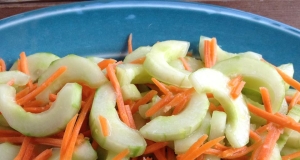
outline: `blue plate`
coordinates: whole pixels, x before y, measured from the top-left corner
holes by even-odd
[[[295,78],[300,80],[300,64],[298,61],[300,50],[300,31],[292,27],[276,21],[256,15],[237,10],[221,7],[197,3],[156,1],[143,2],[139,1],[111,2],[105,3],[97,1],[89,1],[51,7],[21,14],[0,21],[0,55],[10,64],[16,60],[20,52],[24,51],[28,54],[39,52],[51,52],[56,54],[62,56],[72,53],[84,56],[89,55],[97,55],[104,57],[122,58],[126,52],[126,41],[130,33],[133,33],[133,48],[143,45],[151,45],[156,42],[171,39],[191,41],[191,48],[196,54],[198,46],[199,36],[203,35],[211,37],[217,37],[219,43],[225,51],[235,52],[254,51],[262,54],[265,59],[277,65],[290,62],[294,63],[295,71]]]

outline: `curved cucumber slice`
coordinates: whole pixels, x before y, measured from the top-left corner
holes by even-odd
[[[227,117],[226,113],[219,111],[214,111],[212,114],[212,116],[210,124],[211,125],[210,127],[210,131],[208,140],[211,140],[219,137],[224,136],[225,131],[226,127],[226,121]]]
[[[67,83],[61,90],[58,94],[56,100],[50,108],[46,111],[39,113],[33,113],[27,112],[20,106],[15,102],[15,95],[16,93],[14,88],[10,86],[6,85],[0,85],[0,93],[2,93],[0,96],[0,110],[10,126],[16,130],[27,136],[40,137],[47,136],[58,132],[64,129],[67,124],[72,117],[79,111],[81,103],[81,86],[75,83]]]
[[[146,56],[147,53],[150,52],[151,48],[150,46],[144,46],[140,47],[136,49],[130,54],[126,55],[126,57],[125,57],[123,62],[125,63],[129,63],[139,58],[141,58],[145,56]]]
[[[30,76],[27,75],[22,72],[18,71],[8,71],[4,72],[0,72],[0,84],[5,84],[11,80],[13,79],[14,81],[14,85],[19,86],[23,86],[27,84],[29,82]]]
[[[267,88],[270,94],[271,103],[272,107],[274,113],[280,111],[284,99],[285,93],[285,88],[283,80],[276,70],[271,66],[264,62],[250,58],[237,56],[232,58],[222,61],[216,64],[213,68],[220,71],[229,77],[238,75],[242,75],[243,79],[246,83],[244,88],[248,88],[253,90],[259,92],[259,87],[263,86]]]
[[[190,67],[192,71],[193,72],[199,69],[204,67],[204,63],[200,60],[197,59],[193,57],[187,56],[184,57],[184,58],[186,62],[187,62]],[[181,70],[185,70],[184,66],[181,60],[180,59],[176,59],[172,61],[169,64],[173,67]]]
[[[59,57],[51,53],[41,52],[39,53],[37,53],[27,56],[28,69],[30,74],[30,77],[32,81],[36,81],[43,72],[47,69],[48,69],[49,65],[54,61],[58,59],[59,59]],[[16,61],[10,69],[11,70],[17,70],[17,63]]]
[[[167,116],[159,116],[153,119],[140,129],[141,134],[147,139],[155,141],[168,141],[181,139],[186,137],[189,135],[199,127],[207,112],[209,104],[209,102],[205,94],[200,94],[195,92],[192,96],[185,109],[181,113],[177,115]]]
[[[250,121],[250,117],[249,112],[242,95],[238,96],[236,99],[232,99],[230,95],[231,90],[227,85],[230,80],[228,77],[219,71],[212,69],[207,68],[203,68],[191,74],[189,78],[196,91],[199,93],[213,93],[215,99],[217,99],[224,108],[227,115],[227,119],[226,128],[225,132],[227,140],[228,140],[232,147],[236,147],[236,148],[244,146],[248,143],[249,139]]]
[[[134,84],[138,84],[153,83],[151,80],[152,77],[146,72],[142,64],[121,64],[116,67],[116,74],[118,81],[119,79],[120,86],[133,83]]]
[[[97,160],[98,156],[97,158],[97,154],[96,152],[93,148],[90,142],[88,141],[90,140],[85,140],[83,143],[77,146],[76,147],[74,151],[72,156],[72,160]]]
[[[17,156],[19,152],[21,147],[20,146],[5,142],[6,143],[1,143],[0,146],[0,156],[2,160],[12,160]]]
[[[292,63],[286,63],[288,64],[283,64],[279,66],[278,67],[278,68],[291,77],[293,77],[294,73],[294,68]],[[288,90],[290,86],[288,83],[284,82],[285,86],[285,89]]]
[[[146,55],[146,59],[143,64],[145,69],[150,75],[163,82],[177,86],[185,88],[189,88],[192,86],[191,85],[188,79],[190,72],[183,70],[179,70],[174,68],[168,64],[171,61],[180,57],[184,57],[187,53],[190,44],[189,42],[181,41],[177,41],[172,40],[168,41],[165,41],[156,43],[152,48],[150,52]]]
[[[77,82],[82,83],[92,88],[98,88],[99,86],[107,81],[107,79],[103,73],[96,64],[85,58],[79,56],[73,55],[69,55],[67,56],[62,58],[52,63],[49,67],[41,76],[38,80],[38,85],[40,85],[50,77],[59,67],[63,66],[67,66],[67,70],[59,77],[48,87],[35,98],[42,101],[47,103],[49,94],[57,92],[57,91],[67,83],[72,82]]]
[[[89,119],[89,123],[92,133],[92,137],[97,141],[99,145],[105,149],[116,153],[120,153],[122,151],[127,148],[130,150],[130,157],[140,156],[144,151],[146,147],[146,143],[144,139],[137,130],[132,129],[125,124],[119,119],[118,114],[115,108],[116,102],[116,96],[111,84],[110,83],[106,83],[100,87],[96,92]],[[110,132],[110,135],[106,137],[102,135],[101,126],[99,120],[100,115],[107,119]]]

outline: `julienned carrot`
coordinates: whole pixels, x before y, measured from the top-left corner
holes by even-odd
[[[23,104],[23,107],[39,107],[43,105],[44,103],[42,101],[36,100],[32,100],[34,101],[27,102]]]
[[[32,157],[35,146],[34,144],[30,143],[27,147],[26,151],[22,159],[23,160],[31,160],[31,156]]]
[[[290,111],[291,108],[297,104],[300,98],[300,93],[298,90],[293,96],[289,104],[288,110],[289,109]]]
[[[99,117],[99,121],[101,126],[101,130],[104,137],[109,136],[110,132],[110,129],[106,118],[100,115]]]
[[[261,137],[254,131],[250,130],[249,137],[250,135],[250,139],[251,138],[256,141],[256,142],[261,140]]]
[[[128,126],[133,129],[136,129],[135,121],[134,121],[130,106],[128,105],[124,105],[124,106],[128,119],[130,125]]]
[[[25,137],[26,136],[6,136],[4,137],[0,136],[0,143],[9,142],[11,143],[20,144],[24,141]]]
[[[110,64],[113,64],[117,62],[115,59],[105,59],[103,60],[97,64],[100,69],[103,70]]]
[[[179,58],[183,65],[185,69],[186,70],[192,72],[192,70],[190,66],[186,60],[182,57]]]
[[[50,146],[57,147],[61,147],[62,143],[62,139],[60,138],[54,138],[44,137],[40,137],[38,138],[33,138],[33,143],[38,144],[40,144]]]
[[[155,143],[154,143],[150,145],[147,146],[143,154],[147,154],[152,153],[157,150],[158,150],[168,145],[168,142],[157,142]]]
[[[56,100],[57,96],[56,94],[51,94],[53,93],[49,94],[49,101],[54,102]]]
[[[146,59],[146,57],[142,57],[137,59],[136,59],[130,62],[132,64],[143,64]]]
[[[18,104],[21,105],[33,99],[46,88],[61,75],[66,71],[67,67],[66,66],[62,66],[64,67],[61,67],[47,79],[44,83],[39,86],[34,90],[28,94],[18,100],[17,101]]]
[[[162,150],[158,150],[154,151],[154,153],[155,157],[159,160],[168,160],[166,158],[161,151]]]
[[[167,87],[172,93],[176,94],[177,93],[183,92],[188,89],[184,88],[181,88],[173,85],[168,85]]]
[[[211,56],[210,51],[211,53],[210,46],[210,42],[209,40],[205,40],[204,43],[204,63],[205,67],[210,68],[212,66],[211,61],[212,63],[211,59]]]
[[[209,136],[205,134],[199,138],[184,154],[179,155],[180,159],[183,159],[181,160],[185,159],[199,148],[205,141],[208,137]]]
[[[194,88],[189,88],[191,89],[188,89],[180,93],[177,93],[172,99],[166,106],[170,106],[172,107],[176,105],[179,105],[177,104],[183,101],[183,100],[187,98],[194,92]]]
[[[216,54],[217,46],[217,42],[216,38],[213,37],[210,42],[210,55],[211,59],[210,57],[211,61],[211,65],[213,66],[216,62],[217,58],[217,52]]]
[[[22,70],[20,71],[24,72],[24,73],[29,75],[29,72],[27,58],[25,52],[21,52],[20,55],[20,62],[21,68]]]
[[[176,115],[180,113],[182,111],[183,111],[186,105],[186,104],[189,100],[189,99],[187,96],[184,100],[183,98],[183,101],[179,102],[177,105],[176,104],[172,113],[172,115]]]
[[[67,148],[67,146],[70,140],[72,133],[76,120],[78,116],[78,114],[74,115],[73,117],[68,123],[65,130],[63,137],[63,139],[61,147],[60,157],[63,157],[63,155],[65,152]]]
[[[158,79],[152,78],[151,79],[154,83],[162,92],[162,93],[166,95],[171,93],[167,87],[162,83],[157,80]]]
[[[85,139],[84,134],[82,133],[80,133],[77,137],[76,141],[75,146],[77,146],[83,143],[84,143]]]
[[[288,118],[284,115],[279,116],[275,114],[275,115],[258,108],[255,106],[249,103],[247,105],[249,110],[253,113],[267,120],[267,121],[275,123],[281,126],[283,126],[297,131],[300,132],[300,124],[293,120]],[[287,118],[283,118],[284,117],[285,117]]]
[[[99,144],[97,143],[98,142],[93,139],[91,144],[93,149],[96,150],[97,150],[97,149],[99,146]]]
[[[168,146],[166,151],[167,153],[167,160],[172,160],[176,159],[176,156],[174,151],[169,147]]]
[[[21,133],[14,130],[6,129],[0,129],[0,137],[10,136],[14,137],[12,136],[21,136],[22,134]]]
[[[4,60],[0,58],[0,62],[1,70],[0,71],[2,72],[6,71],[6,64]]]
[[[264,106],[266,111],[270,113],[272,113],[272,110],[271,101],[268,89],[265,87],[260,87],[259,89],[261,94]]]
[[[230,94],[233,99],[237,98],[241,93],[242,90],[246,82],[244,81],[240,81],[237,86],[234,86],[231,91]]]
[[[45,111],[49,109],[50,107],[50,105],[46,105],[45,107],[24,107],[23,109],[27,112],[36,113],[40,113]]]
[[[128,38],[128,52],[129,54],[132,53],[133,49],[132,44],[132,33],[131,33]]]
[[[52,147],[51,149],[47,149],[43,151],[32,160],[44,160],[49,159],[52,155]]]
[[[296,151],[298,152],[294,152],[294,153],[283,156],[282,155],[282,160],[290,160],[300,157],[300,151]]]
[[[128,148],[125,149],[114,157],[113,160],[121,160],[127,156],[130,152]]]
[[[137,112],[139,107],[140,106],[147,103],[152,100],[152,99],[156,94],[157,96],[157,91],[153,90],[150,91],[144,96],[134,104],[132,108],[132,112],[133,114]]]
[[[33,86],[32,87],[28,87],[28,86],[24,88],[24,89],[20,91],[16,94],[16,98],[17,100],[25,96],[32,91],[37,88],[37,84],[33,84]]]
[[[166,95],[155,104],[149,109],[146,111],[145,115],[146,117],[150,117],[155,114],[158,110],[165,106],[172,98],[172,95],[170,94],[168,94]]]
[[[240,83],[242,81],[243,77],[240,75],[238,75],[234,77],[228,82],[228,84],[230,87],[237,86],[239,82]]]
[[[259,142],[256,142],[250,146],[248,147],[243,147],[243,149],[239,150],[233,150],[235,149],[231,150],[234,152],[229,153],[231,152],[227,152],[227,155],[221,155],[221,157],[227,159],[231,159],[240,158],[247,155],[249,153],[256,149],[260,146],[261,146],[261,141],[257,141]]]
[[[115,74],[115,69],[113,65],[111,63],[107,68],[107,74],[111,83],[112,83],[114,89],[116,93],[117,101],[117,106],[120,117],[120,118],[123,122],[129,126],[130,126],[130,124],[125,110],[123,98],[121,91],[121,88],[119,83]]]
[[[30,144],[32,140],[33,139],[29,137],[25,137],[20,149],[18,154],[15,158],[14,160],[22,160],[27,148]]]

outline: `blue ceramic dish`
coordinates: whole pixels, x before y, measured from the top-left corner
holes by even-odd
[[[139,1],[109,2],[105,3],[97,1],[89,1],[69,4],[42,9],[17,15],[0,21],[0,55],[10,64],[15,61],[21,51],[31,54],[37,52],[51,52],[56,54],[62,56],[72,53],[80,55],[97,55],[104,57],[122,58],[126,51],[126,41],[129,34],[133,32],[133,48],[143,45],[151,45],[156,42],[171,39],[191,41],[191,48],[196,54],[198,46],[199,36],[203,35],[211,37],[217,37],[219,43],[223,49],[232,52],[254,51],[262,54],[265,59],[277,65],[290,62],[294,63],[295,71],[295,78],[300,80],[300,63],[298,63],[298,56],[300,52],[300,31],[292,27],[276,21],[256,15],[237,10],[221,7],[196,3],[156,1]]]

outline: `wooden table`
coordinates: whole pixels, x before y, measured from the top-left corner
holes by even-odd
[[[287,24],[296,28],[300,29],[300,0],[190,0],[188,1],[198,2],[217,5],[228,7],[245,11],[249,12],[270,18]],[[39,0],[41,1],[33,0],[0,0],[0,19],[4,18],[20,13],[32,10],[46,7],[51,6],[75,2],[76,0],[52,1],[46,0]]]

